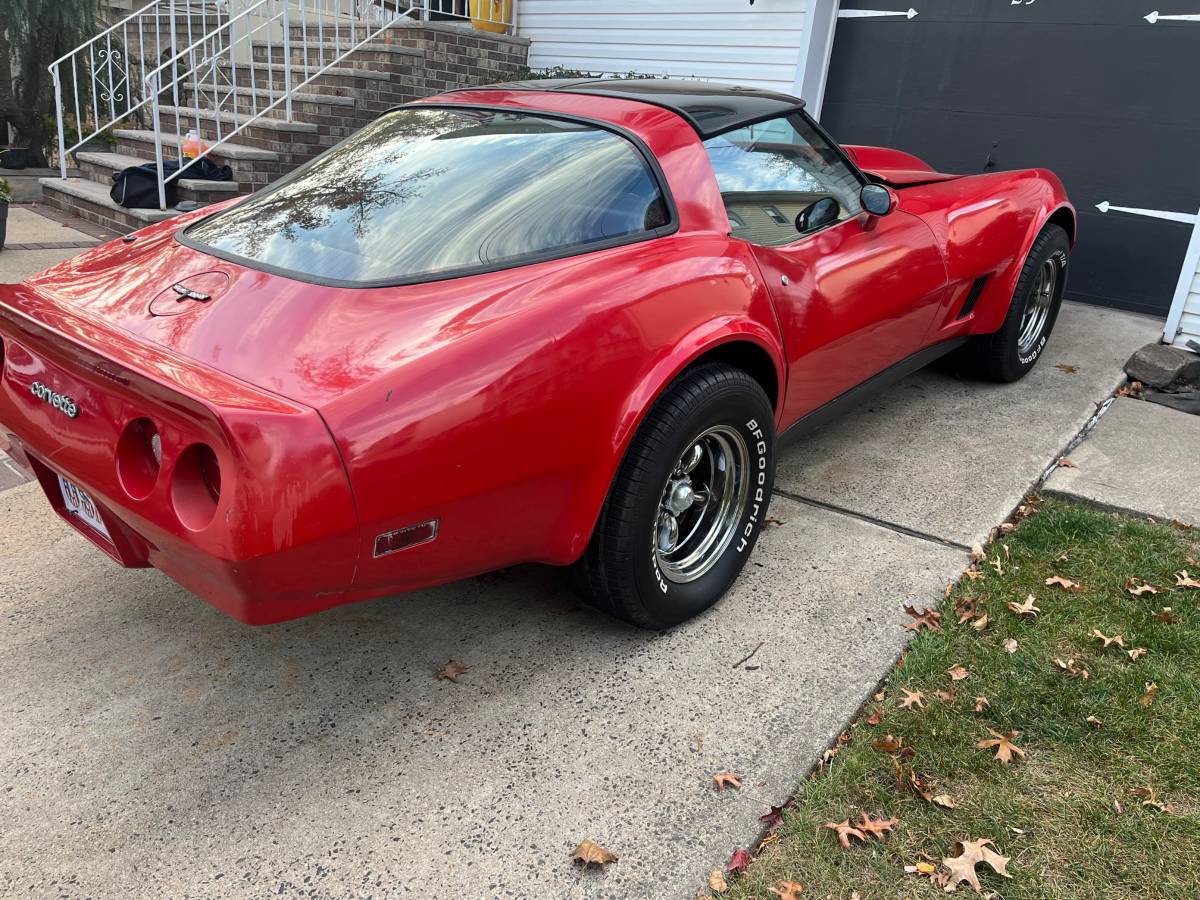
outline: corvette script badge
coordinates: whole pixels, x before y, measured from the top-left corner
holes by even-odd
[[[77,403],[70,397],[56,392],[40,382],[34,382],[31,386],[32,395],[49,404],[70,418],[74,419],[79,415],[79,409]]]

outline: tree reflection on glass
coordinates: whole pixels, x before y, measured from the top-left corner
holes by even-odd
[[[656,182],[637,150],[622,137],[587,125],[521,114],[464,108],[460,110],[408,108],[386,116],[277,185],[235,207],[196,224],[187,234],[192,240],[254,262],[321,279],[355,282],[388,281],[487,265],[637,233],[659,225],[663,202]]]

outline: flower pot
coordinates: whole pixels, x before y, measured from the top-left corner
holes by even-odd
[[[0,201],[0,250],[3,250],[5,243],[8,212],[9,203]]]

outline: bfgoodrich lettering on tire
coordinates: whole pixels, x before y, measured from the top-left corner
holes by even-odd
[[[760,385],[746,373],[725,364],[700,364],[679,377],[655,403],[634,438],[619,469],[587,551],[577,566],[578,579],[592,605],[634,624],[659,629],[676,625],[715,604],[739,576],[762,528],[773,485],[775,440],[773,410]]]
[[[1021,272],[1007,316],[1000,330],[992,334],[975,337],[960,351],[956,359],[974,374],[996,381],[1009,382],[1019,380],[1033,368],[1045,347],[1058,315],[1068,271],[1070,243],[1066,232],[1059,226],[1048,224],[1035,241]]]

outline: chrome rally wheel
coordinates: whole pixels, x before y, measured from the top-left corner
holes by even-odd
[[[692,582],[706,574],[720,558],[737,532],[749,493],[749,452],[741,433],[727,426],[717,426],[708,429],[692,441],[676,463],[664,487],[653,538],[655,554],[660,568],[666,578],[677,584]]]
[[[1026,300],[1021,322],[1018,343],[1018,352],[1021,357],[1027,357],[1035,349],[1048,321],[1054,302],[1059,273],[1058,264],[1054,258],[1044,260],[1039,268],[1033,288]]]
[[[645,416],[623,457],[588,547],[575,567],[576,583],[592,605],[643,628],[664,629],[679,624],[713,606],[731,588],[752,553],[766,517],[773,487],[775,441],[774,410],[761,384],[745,371],[720,361],[694,365],[666,387]]]

